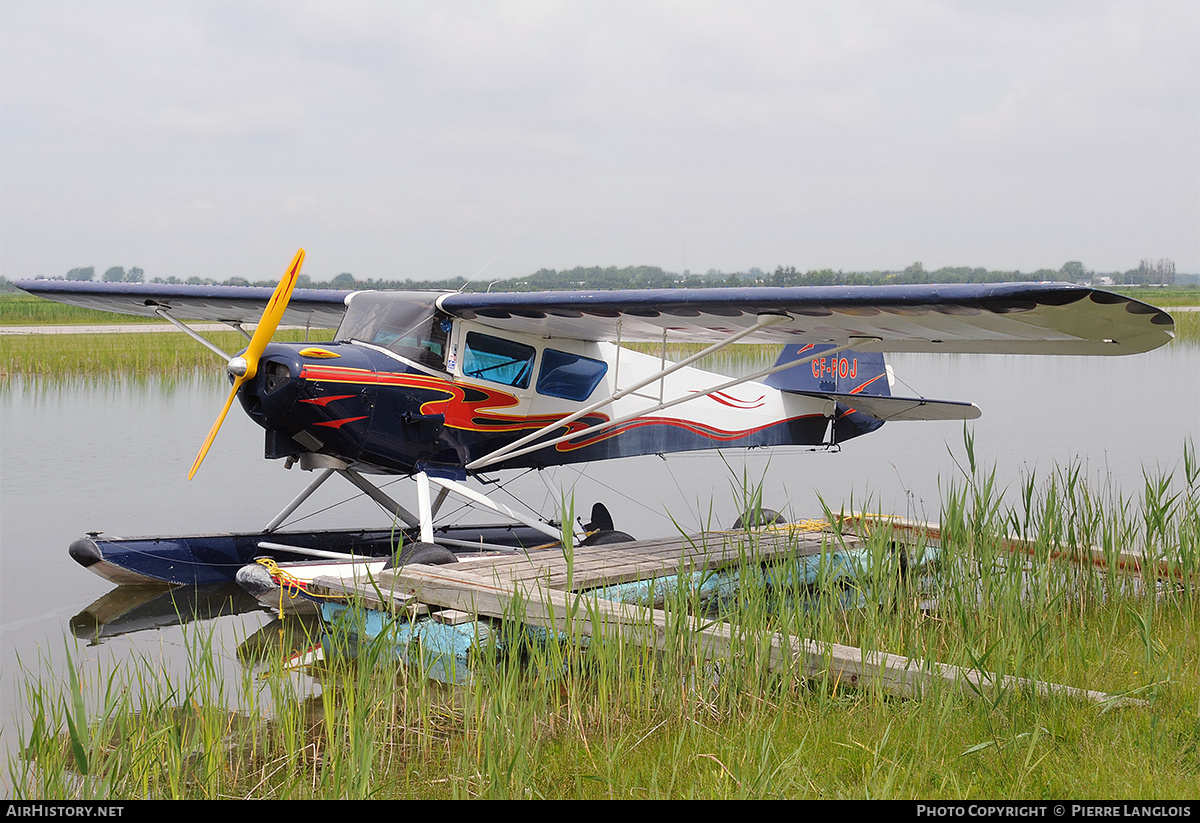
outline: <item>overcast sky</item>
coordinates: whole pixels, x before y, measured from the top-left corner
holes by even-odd
[[[1200,272],[1200,2],[1140,2],[614,2],[62,2],[3,0],[0,17],[0,274],[10,278],[63,274],[74,266],[141,266],[148,277],[276,278],[299,246],[307,249],[306,273],[321,280],[346,270],[361,278],[517,277],[544,267],[655,265],[669,270],[898,269],[921,260],[927,269],[964,265],[1030,271],[1078,259],[1094,271],[1130,270],[1143,258],[1172,258],[1180,272]]]

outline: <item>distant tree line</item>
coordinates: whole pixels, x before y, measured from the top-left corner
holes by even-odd
[[[1125,278],[1122,282],[1129,284],[1145,284],[1174,285],[1176,281],[1176,272],[1174,262],[1168,259],[1160,259],[1156,263],[1148,259],[1143,259],[1137,269],[1126,273]]]
[[[144,270],[138,267],[131,267],[128,271],[122,266],[113,266],[106,270],[101,278],[105,282],[120,282],[139,283],[144,282]],[[72,268],[66,275],[66,280],[81,281],[89,281],[94,279],[95,273],[94,266]]]
[[[756,268],[730,273],[711,269],[704,274],[668,272],[658,267],[579,267],[568,270],[543,269],[531,275],[488,283],[470,282],[461,277],[445,280],[357,280],[345,272],[328,283],[314,283],[314,287],[389,289],[433,289],[479,291],[511,291],[618,290],[626,289],[785,286],[810,286],[1063,281],[1084,284],[1174,284],[1176,280],[1174,263],[1161,259],[1156,265],[1145,259],[1139,268],[1125,272],[1094,272],[1078,261],[1068,261],[1059,270],[1041,269],[1031,272],[964,267],[944,267],[930,271],[919,261],[899,271],[858,272],[828,269],[801,271],[792,266],[779,266],[770,274]]]
[[[578,267],[568,270],[542,269],[530,275],[490,282],[468,281],[462,277],[437,280],[407,278],[403,280],[359,279],[347,271],[325,281],[315,281],[308,275],[299,275],[299,288],[441,290],[462,291],[555,291],[777,286],[809,286],[1008,282],[1019,281],[1059,281],[1103,285],[1175,285],[1177,277],[1174,262],[1168,259],[1143,259],[1138,268],[1123,272],[1093,272],[1078,261],[1068,261],[1059,270],[1044,269],[1028,272],[965,267],[945,267],[929,271],[918,261],[899,271],[852,272],[828,269],[802,271],[793,266],[778,266],[771,274],[756,268],[730,273],[712,269],[703,274],[688,272],[674,273],[655,266],[599,267]],[[257,286],[274,287],[276,280],[251,281],[237,276],[224,279],[193,277],[183,280],[173,277],[147,279],[142,268],[113,266],[105,271],[101,279],[106,282]],[[95,280],[94,266],[73,268],[64,275],[69,280]],[[10,287],[6,278],[0,278],[0,288]],[[1194,275],[1183,275],[1189,281]]]

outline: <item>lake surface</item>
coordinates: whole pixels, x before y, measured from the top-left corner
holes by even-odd
[[[70,619],[115,587],[69,560],[68,543],[91,530],[126,536],[259,530],[311,477],[262,458],[262,432],[235,407],[199,474],[188,483],[186,473],[228,390],[218,375],[172,380],[42,383],[8,380],[0,390],[0,749],[14,749],[20,667],[62,675],[67,643],[85,675],[109,660],[148,659],[170,671],[184,671],[184,631],[176,626],[79,643],[70,632]],[[1077,461],[1091,483],[1108,484],[1135,498],[1143,487],[1142,470],[1180,473],[1184,441],[1200,443],[1200,346],[1176,343],[1152,353],[1122,358],[1092,358],[914,355],[889,357],[899,381],[894,393],[976,402],[984,417],[969,424],[979,462],[995,466],[1000,486],[1014,488],[1029,470],[1043,478],[1055,466]],[[728,527],[740,513],[742,477],[763,487],[763,504],[798,517],[820,517],[820,496],[835,509],[848,505],[936,521],[943,490],[965,464],[962,423],[890,423],[871,435],[847,442],[839,454],[781,449],[636,458],[526,474],[506,486],[515,499],[551,515],[564,494],[584,516],[596,500],[607,504],[618,528],[643,539],[707,527]],[[235,647],[274,618],[258,611],[205,622],[229,671],[239,670]],[[364,525],[387,522],[374,505],[360,501],[340,505],[304,523],[313,527]],[[308,513],[351,497],[350,485],[332,479],[298,514]],[[415,499],[406,482],[389,489],[402,502]],[[720,367],[731,372],[753,365],[730,359]]]

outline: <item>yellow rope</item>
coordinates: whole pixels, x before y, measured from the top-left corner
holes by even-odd
[[[274,559],[269,557],[262,557],[255,560],[266,569],[277,580],[280,590],[279,613],[282,620],[283,613],[283,599],[285,591],[290,599],[296,599],[302,591],[309,598],[318,599],[343,600],[345,595],[333,594],[327,594],[309,591],[306,587],[305,582],[282,569]]]
[[[303,590],[310,597],[326,597],[326,595],[321,595],[307,591],[303,581],[282,569],[274,559],[269,557],[256,558],[256,563],[263,566],[279,584],[280,594],[278,612],[281,620],[284,615],[284,594],[286,593],[290,599],[295,600]]]
[[[807,531],[812,532],[825,531],[829,529],[830,525],[828,521],[819,519],[807,519],[791,523],[782,523],[772,524],[761,527],[761,531],[774,532],[782,532],[789,533],[793,531]],[[736,533],[734,530],[729,533]]]
[[[870,536],[874,527],[878,526],[881,527],[888,521],[902,519],[897,515],[880,515],[861,513],[863,514],[855,514],[843,515],[840,519],[842,526],[851,525],[857,523],[862,525],[863,532],[866,536]]]

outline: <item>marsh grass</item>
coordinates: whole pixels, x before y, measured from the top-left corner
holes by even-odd
[[[866,535],[853,576],[823,576],[810,588],[788,586],[753,562],[754,535],[741,538],[747,559],[732,594],[711,607],[689,586],[662,591],[665,627],[583,642],[581,629],[600,620],[587,596],[570,600],[574,629],[540,633],[503,620],[476,651],[471,677],[451,686],[426,679],[421,658],[397,666],[388,641],[365,641],[353,615],[326,639],[330,660],[312,671],[316,686],[271,660],[231,683],[211,663],[218,653],[201,623],[188,628],[188,673],[180,680],[149,659],[27,675],[20,753],[7,764],[14,797],[83,797],[758,798],[1193,798],[1200,776],[1200,601],[1195,590],[1200,548],[1200,465],[1189,443],[1175,475],[1149,476],[1134,497],[1089,485],[1076,465],[1027,479],[1008,499],[995,487],[994,472],[978,464],[968,437],[960,476],[945,484],[941,545],[909,547],[903,574],[897,540],[886,521]],[[899,699],[870,682],[852,686],[827,676],[805,677],[796,665],[768,666],[770,637],[817,639],[1139,698],[1145,703],[1125,708],[996,688],[961,691],[934,682],[918,699]],[[1166,583],[1092,562],[1069,562],[1054,556],[1096,546],[1112,561],[1120,550],[1139,549],[1169,565]],[[695,629],[727,620],[735,639],[731,651],[706,660]],[[937,562],[923,573],[912,560],[924,551]],[[1011,537],[1031,541],[1027,552],[1010,552]]]
[[[1186,312],[1176,312],[1172,315],[1175,321],[1177,340],[1193,343],[1200,341],[1200,311],[1188,311]]]
[[[48,379],[108,379],[114,376],[177,375],[204,368],[219,376],[222,365],[219,358],[212,352],[180,333],[166,332],[143,334],[57,334],[5,335],[0,338],[0,380],[20,376]],[[279,342],[327,341],[332,339],[333,331],[324,329],[303,330],[285,329],[277,332],[274,339]],[[247,340],[234,330],[206,333],[207,338],[227,352],[234,353],[245,348]]]
[[[30,294],[20,293],[0,294],[0,325],[10,326],[25,325],[113,324],[138,323],[162,323],[160,319],[134,315],[126,315],[58,303]]]
[[[1193,286],[1173,286],[1169,287],[1148,286],[1144,287],[1117,287],[1109,289],[1152,305],[1164,308],[1200,305],[1200,288]]]

